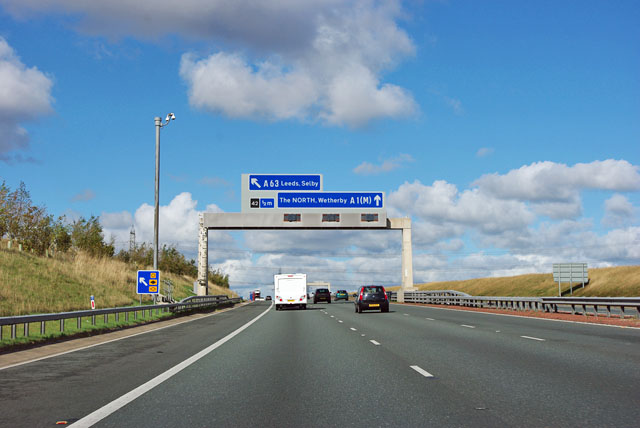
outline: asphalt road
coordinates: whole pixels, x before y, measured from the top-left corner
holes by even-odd
[[[640,415],[640,330],[392,304],[390,313],[355,314],[352,302],[311,305],[307,311],[277,311],[266,302],[259,302],[193,322],[0,371],[0,426],[52,426],[59,420],[86,422],[91,413],[98,427],[231,426],[461,426],[485,427],[506,426],[617,426],[637,426]],[[215,343],[262,314],[262,317],[222,344]],[[130,392],[155,378],[154,388]],[[183,363],[179,372],[171,369],[193,355],[190,366]]]

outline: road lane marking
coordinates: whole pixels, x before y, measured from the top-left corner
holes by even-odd
[[[374,340],[370,340],[371,343],[377,346],[381,345],[380,344],[380,343]]]
[[[434,319],[432,318],[424,318],[427,320],[434,321]]]
[[[467,325],[461,325],[462,327],[471,328],[475,328],[475,326]]]
[[[423,309],[434,309],[448,311],[458,311],[456,312],[464,311],[471,314],[490,315],[496,316],[513,317],[522,318],[532,320],[549,321],[567,323],[581,324],[585,325],[606,327],[626,329],[640,330],[640,327],[625,326],[595,323],[579,321],[564,320],[548,318],[543,318],[531,317],[523,315],[511,314],[496,313],[492,312],[470,311],[466,311],[463,309],[446,308],[433,306],[424,306]],[[421,306],[415,305],[413,307],[419,307]]]
[[[339,323],[343,323],[343,321],[342,320],[338,320]]]
[[[405,316],[409,316],[409,314],[405,314],[407,313],[403,314]]]
[[[539,341],[545,341],[545,339],[533,337],[527,336],[519,336],[526,339],[527,339]]]
[[[350,327],[350,330],[355,331],[356,331],[358,330],[352,327]]]
[[[366,334],[361,334],[362,337],[366,336],[364,335]]]
[[[152,389],[164,382],[207,355],[246,329],[270,311],[271,305],[268,309],[253,319],[218,341],[159,375],[109,403],[77,421],[73,424],[75,428],[82,427],[88,427],[92,426]]]
[[[329,317],[334,318],[334,316],[332,315]]]
[[[409,367],[411,368],[425,377],[434,377],[434,376],[420,367],[416,365],[413,365]]]
[[[32,363],[38,361],[55,357],[75,352],[110,343],[161,330],[167,328],[213,316],[241,307],[246,306],[246,303],[226,309],[218,310],[213,313],[202,316],[190,318],[183,321],[168,324],[136,333],[107,340],[98,343],[94,343],[76,348],[39,357],[20,362],[2,367],[0,367],[0,371],[11,368]],[[123,330],[118,330],[113,332],[113,334],[125,332]],[[143,324],[141,327],[151,326],[151,324]],[[169,318],[167,322],[172,321]]]

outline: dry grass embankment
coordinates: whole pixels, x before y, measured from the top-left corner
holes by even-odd
[[[82,253],[73,256],[63,255],[52,258],[39,257],[29,253],[12,250],[0,249],[0,316],[68,311],[90,309],[90,296],[94,295],[97,308],[106,308],[139,304],[139,297],[136,292],[137,269],[150,269],[150,267],[137,267],[109,258],[94,258]],[[162,279],[170,279],[173,283],[173,298],[179,300],[193,294],[193,278],[162,272]],[[210,294],[222,294],[236,296],[231,290],[209,283]],[[152,301],[150,296],[143,296],[143,303]]]
[[[503,296],[538,297],[558,295],[558,284],[554,282],[552,273],[544,274],[531,274],[507,277],[470,279],[461,281],[451,281],[416,284],[417,290],[454,290],[464,292],[476,296]],[[574,289],[573,296],[582,297],[592,296],[603,297],[607,296],[616,297],[640,297],[640,266],[618,266],[620,267],[597,268],[589,269],[589,284],[583,288]],[[569,291],[569,284],[562,283],[562,291]]]

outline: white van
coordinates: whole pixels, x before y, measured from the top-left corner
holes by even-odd
[[[298,307],[302,309],[306,309],[307,301],[307,279],[306,274],[279,274],[274,276],[275,299],[276,310],[280,310],[286,307]]]

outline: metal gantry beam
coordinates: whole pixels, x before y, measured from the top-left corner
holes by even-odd
[[[387,218],[385,212],[371,214],[364,211],[360,212],[316,213],[311,212],[291,213],[277,211],[272,213],[201,213],[199,220],[198,274],[198,295],[206,295],[208,280],[208,230],[355,230],[402,230],[402,262],[401,285],[398,295],[398,302],[403,301],[404,291],[414,291],[413,280],[411,230],[411,218]]]

